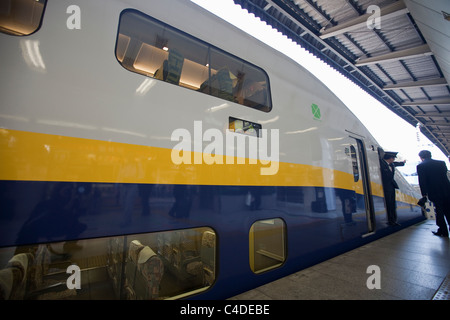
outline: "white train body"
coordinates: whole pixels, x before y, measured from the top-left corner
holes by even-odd
[[[34,240],[17,240],[18,230],[29,217],[32,208],[45,192],[33,193],[35,186],[27,188],[27,183],[59,182],[80,183],[114,187],[123,184],[149,184],[160,187],[182,185],[199,188],[213,186],[220,188],[235,187],[305,188],[297,212],[294,205],[288,207],[284,227],[288,236],[287,250],[296,243],[296,233],[290,233],[291,217],[336,221],[337,227],[343,222],[336,190],[347,190],[361,196],[365,201],[359,211],[362,225],[350,238],[358,239],[385,229],[385,213],[379,161],[379,144],[349,109],[322,83],[294,61],[187,0],[117,1],[60,0],[47,2],[40,27],[31,35],[19,36],[0,33],[0,84],[0,133],[2,165],[0,178],[4,183],[17,182],[8,196],[16,199],[14,214],[0,227],[1,247],[9,248],[26,244],[56,241],[41,234]],[[123,65],[119,40],[121,16],[128,14],[143,18],[156,19],[189,36],[259,68],[267,74],[270,110],[261,110],[127,70]],[[279,216],[281,196],[275,192],[261,198],[262,211],[243,216],[247,193],[243,191],[237,196],[213,194],[214,201],[222,201],[220,208],[214,207],[208,217],[193,209],[191,217],[178,224],[162,217],[152,224],[141,223],[129,229],[115,225],[119,218],[102,216],[102,222],[91,217],[85,219],[87,230],[74,237],[58,237],[58,241],[163,231],[201,226],[212,227],[220,240],[216,252],[216,265],[221,272],[215,275],[217,289],[210,289],[211,297],[223,297],[239,291],[224,285],[225,281],[241,279],[240,269],[248,269],[248,261],[232,267],[225,265],[232,255],[227,243],[234,226],[247,235],[248,229],[254,221]],[[399,172],[395,178],[401,187],[397,192],[398,211],[405,210],[404,221],[422,216],[417,205],[417,195]],[[245,140],[247,151],[245,159],[231,153],[243,146],[241,141],[235,146],[225,140],[243,136],[231,131],[235,118],[259,127],[264,135],[259,137],[249,134]],[[284,260],[286,270],[265,273],[256,280],[246,280],[242,290],[293,271],[288,261]],[[326,209],[311,205],[322,198]],[[297,253],[285,254],[295,264]],[[21,201],[28,189],[30,202]],[[149,203],[157,202],[155,195]]]

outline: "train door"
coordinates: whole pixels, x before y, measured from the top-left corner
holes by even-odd
[[[365,147],[363,142],[360,138],[351,137],[350,152],[352,161],[354,180],[357,185],[359,189],[357,193],[360,198],[364,201],[364,207],[365,215],[367,223],[367,235],[375,231],[375,216],[374,207],[371,189],[370,184],[370,179],[368,161]]]

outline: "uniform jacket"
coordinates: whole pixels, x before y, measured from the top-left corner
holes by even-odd
[[[397,183],[394,178],[395,176],[395,167],[398,166],[402,166],[405,164],[402,162],[395,162],[390,165],[385,161],[384,160],[380,160],[381,173],[382,177],[383,189],[386,191],[391,191],[399,188],[398,184]]]
[[[427,196],[430,201],[434,201],[450,197],[450,183],[447,176],[447,168],[445,162],[443,161],[431,159],[426,159],[417,166],[417,170],[420,188],[423,196]]]

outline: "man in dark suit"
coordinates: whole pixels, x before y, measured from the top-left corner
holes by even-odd
[[[436,211],[436,222],[438,229],[434,234],[438,236],[447,237],[450,235],[445,220],[445,218],[450,226],[450,183],[447,176],[447,168],[444,161],[436,160],[432,159],[430,150],[423,150],[418,153],[422,161],[417,167],[418,178],[422,196],[426,197],[434,203]]]
[[[388,221],[388,225],[394,226],[395,225],[399,225],[397,222],[396,201],[395,196],[396,191],[395,190],[399,188],[397,183],[394,178],[395,176],[395,166],[403,166],[406,162],[394,162],[398,152],[393,152],[385,151],[384,155],[380,161],[381,174],[384,193]]]

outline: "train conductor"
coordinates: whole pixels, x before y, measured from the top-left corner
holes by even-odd
[[[386,151],[384,154],[383,159],[380,160],[380,164],[382,180],[383,187],[385,198],[386,208],[388,221],[388,225],[394,226],[399,224],[397,223],[396,200],[395,198],[396,194],[395,190],[399,188],[397,183],[394,178],[395,176],[395,167],[404,165],[406,161],[400,162],[396,162],[395,160],[398,152],[394,152]]]

